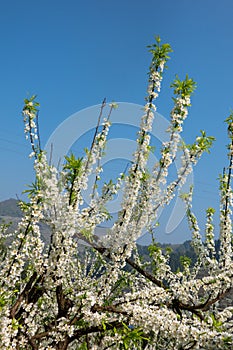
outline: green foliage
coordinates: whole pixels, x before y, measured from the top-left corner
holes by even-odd
[[[72,183],[81,173],[82,161],[83,158],[76,158],[74,154],[72,152],[70,156],[65,156],[66,163],[65,164],[63,167],[64,170],[68,170],[68,173],[67,180]]]
[[[86,342],[84,342],[81,344],[82,345],[78,347],[77,350],[88,350],[88,347]]]
[[[211,207],[209,207],[209,209],[208,207],[206,211],[207,215],[213,215],[215,213],[215,209]]]
[[[70,156],[65,156],[66,163],[64,165],[62,169],[66,171],[66,189],[68,190],[70,199],[69,198],[69,203],[70,205],[75,203],[76,202],[77,194],[74,187],[75,187],[75,181],[81,176],[82,172],[82,162],[83,158],[76,158],[74,154],[72,152]]]
[[[4,292],[2,292],[0,296],[0,311],[1,311],[3,307],[7,304],[7,298]]]
[[[222,331],[222,325],[223,325],[221,321],[217,320],[214,315],[215,314],[211,314],[212,324],[214,329],[220,332]]]
[[[153,258],[154,253],[160,253],[161,251],[161,247],[157,244],[159,243],[152,242],[154,243],[148,246],[148,250],[151,258],[152,256]]]
[[[155,43],[147,46],[149,48],[149,52],[152,53],[152,60],[150,68],[150,72],[154,70],[154,71],[158,71],[159,67],[169,59],[170,59],[169,52],[170,54],[173,50],[171,48],[170,44],[167,43],[161,44],[161,40],[159,36],[155,36]]]
[[[233,112],[232,110],[230,114],[225,120],[226,124],[227,122],[228,128],[228,135],[231,140],[233,139]]]
[[[230,349],[230,347],[232,343],[232,337],[228,336],[230,337],[223,337],[223,341],[225,346],[223,347],[226,349]]]
[[[7,252],[7,246],[6,242],[7,236],[6,238],[6,233],[10,226],[11,226],[12,222],[7,223],[3,221],[4,222],[0,224],[0,261],[4,260]]]
[[[228,185],[228,178],[226,174],[221,175],[220,173],[218,180],[219,178],[219,188],[221,192],[225,194],[227,193]]]
[[[190,258],[186,256],[180,256],[180,262],[184,269],[190,266],[192,262],[191,258]]]
[[[24,99],[25,106],[23,107],[23,111],[28,110],[30,113],[35,114],[38,112],[38,107],[41,105],[36,101],[35,101],[37,96],[36,95],[32,95],[29,99]]]
[[[12,320],[12,328],[14,331],[18,330],[18,329],[20,326],[18,322],[14,317]]]
[[[114,329],[114,332],[118,334],[120,333],[122,337],[122,343],[120,343],[120,345],[119,349],[122,350],[131,350],[133,345],[138,346],[141,342],[145,340],[149,340],[150,339],[146,338],[143,332],[140,328],[128,327],[126,324],[122,323],[123,327],[122,329]]]
[[[206,132],[202,130],[201,131],[201,136],[198,136],[193,144],[186,145],[186,146],[190,151],[191,155],[196,156],[203,153],[204,152],[210,153],[210,148],[211,148],[214,141],[215,141],[215,137],[211,136],[206,136]]]
[[[109,105],[111,109],[117,109],[118,108],[118,104],[115,102],[111,102]]]
[[[167,255],[170,255],[173,251],[173,249],[169,246],[168,245],[165,249]]]
[[[38,195],[38,194],[40,190],[41,180],[37,177],[35,182],[31,184],[27,185],[28,189],[24,190],[23,193],[28,195],[28,198],[32,198]],[[29,205],[25,203],[21,205],[21,206],[23,210],[26,209],[26,205],[28,207]]]
[[[187,96],[192,94],[196,88],[196,84],[194,80],[193,79],[188,77],[188,75],[187,74],[184,80],[180,80],[177,74],[176,77],[173,82],[170,86],[173,88],[174,88],[174,95],[179,96],[183,98]]]
[[[149,254],[149,255],[151,259],[151,268],[153,272],[154,273],[156,274],[158,270],[161,263],[163,263],[163,255],[162,250],[160,245],[154,241],[153,242],[148,248]]]

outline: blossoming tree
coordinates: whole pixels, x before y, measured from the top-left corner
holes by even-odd
[[[111,113],[115,105],[111,103],[107,118],[101,120],[108,106],[103,102],[93,141],[84,158],[77,158],[72,154],[66,157],[61,171],[49,164],[41,147],[37,127],[37,114],[39,105],[33,97],[26,100],[23,112],[26,134],[31,144],[34,160],[35,182],[29,191],[29,203],[20,203],[24,214],[10,245],[1,257],[0,282],[0,349],[64,350],[69,349],[227,349],[233,348],[232,319],[233,307],[227,306],[219,308],[218,303],[229,291],[233,284],[232,255],[232,228],[231,217],[232,191],[230,185],[233,157],[233,113],[227,119],[229,138],[229,168],[220,178],[220,249],[217,253],[215,248],[213,218],[214,211],[211,207],[206,211],[207,219],[205,234],[201,235],[191,204],[192,190],[182,196],[187,206],[187,216],[192,233],[192,243],[197,255],[197,261],[192,268],[185,258],[182,271],[173,272],[169,264],[169,255],[153,242],[150,247],[150,265],[142,262],[137,251],[136,241],[145,229],[152,232],[156,224],[157,212],[161,206],[168,205],[178,189],[182,186],[191,170],[203,153],[208,150],[214,140],[203,132],[192,145],[181,144],[180,134],[190,106],[190,97],[194,90],[195,82],[187,76],[182,82],[177,76],[171,86],[174,90],[174,106],[170,115],[169,140],[163,143],[159,160],[149,174],[147,170],[148,155],[152,150],[150,144],[150,133],[156,108],[155,104],[171,49],[169,44],[162,44],[157,37],[156,42],[148,48],[152,56],[149,72],[147,96],[137,140],[137,148],[132,156],[132,163],[127,173],[121,174],[115,184],[111,181],[103,186],[101,194],[96,189],[101,170],[101,161],[109,130]],[[108,219],[109,215],[105,209],[106,203],[112,199],[123,184],[124,193],[118,218],[103,238],[94,235],[95,227]],[[174,181],[168,182],[168,173],[179,148],[183,148],[182,164]],[[88,185],[88,178],[94,172],[97,179],[93,187],[90,205],[84,207],[82,194]],[[50,231],[49,244],[41,239],[40,222],[46,223]],[[85,255],[80,253],[81,240],[88,244]],[[5,237],[5,226],[0,234]]]

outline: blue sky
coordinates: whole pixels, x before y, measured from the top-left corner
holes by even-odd
[[[233,24],[232,19],[233,5],[231,0],[216,1],[210,0],[117,0],[82,1],[76,0],[41,0],[36,2],[25,0],[9,0],[0,4],[0,28],[1,48],[0,69],[1,99],[0,155],[1,169],[0,200],[20,196],[26,185],[33,181],[32,162],[27,157],[30,148],[24,138],[21,112],[24,98],[36,93],[41,104],[40,113],[40,131],[43,146],[58,125],[72,114],[84,108],[101,103],[104,97],[109,101],[117,101],[143,104],[146,88],[146,75],[150,59],[146,46],[152,42],[155,35],[160,35],[163,42],[169,42],[173,49],[163,83],[160,97],[157,104],[159,113],[168,118],[172,106],[170,84],[176,73],[182,78],[188,73],[197,83],[197,89],[193,97],[189,117],[185,124],[184,139],[191,143],[202,128],[217,138],[210,155],[205,155],[194,170],[195,188],[194,208],[203,221],[203,208],[210,206],[218,207],[218,186],[217,177],[227,163],[225,146],[227,142],[225,120],[233,106]]]

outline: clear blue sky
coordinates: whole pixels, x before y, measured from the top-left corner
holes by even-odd
[[[25,0],[11,0],[0,3],[0,35],[1,39],[0,76],[1,91],[0,162],[1,166],[0,201],[21,194],[27,184],[33,181],[32,163],[27,157],[29,148],[24,138],[21,112],[24,97],[36,93],[41,104],[40,115],[40,131],[43,145],[57,126],[70,115],[84,108],[100,103],[104,99],[143,104],[146,88],[146,75],[150,57],[145,46],[152,42],[155,34],[161,36],[162,41],[170,43],[173,49],[168,71],[166,72],[161,95],[158,101],[158,111],[167,118],[172,105],[169,85],[176,73],[182,78],[187,72],[197,83],[197,89],[192,100],[192,105],[183,136],[187,142],[192,142],[201,128],[217,139],[210,155],[205,155],[194,171],[195,181],[195,193],[194,208],[200,209],[210,206],[218,206],[218,175],[226,164],[226,128],[223,122],[233,105],[233,4],[231,0],[216,1],[210,0],[104,0],[94,1],[66,0],[41,0],[36,2]]]

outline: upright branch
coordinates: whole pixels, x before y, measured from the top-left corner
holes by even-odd
[[[32,149],[32,154],[29,156],[35,156],[33,157],[38,158],[38,156],[41,152],[40,138],[39,134],[38,123],[38,116],[39,110],[38,112],[39,103],[34,99],[36,99],[36,95],[34,95],[30,98],[24,100],[25,106],[24,104],[23,111],[24,124],[25,126],[24,131],[27,139],[28,138],[29,138]]]
[[[137,204],[138,195],[144,178],[146,173],[146,167],[149,155],[151,149],[150,144],[150,134],[154,117],[154,113],[156,110],[154,103],[160,91],[163,74],[164,69],[169,58],[169,54],[172,50],[169,44],[161,44],[160,38],[156,36],[156,41],[154,45],[149,46],[149,52],[153,55],[149,69],[148,90],[147,89],[148,94],[146,98],[147,103],[144,108],[144,114],[141,119],[140,130],[138,133],[137,144],[137,149],[133,156],[132,164],[128,171],[129,175],[125,177],[125,189],[122,204],[121,203],[122,209],[119,214],[119,218],[114,225],[109,236],[109,243],[112,247],[115,245],[120,245],[129,243],[129,240],[135,240],[140,232],[129,230],[129,224],[132,218],[134,209]]]
[[[232,171],[233,165],[233,111],[225,121],[228,126],[228,136],[230,141],[227,147],[228,151],[229,165],[227,169],[220,178],[220,262],[224,267],[229,266],[232,262],[232,222],[231,218],[232,212],[232,202],[233,194],[231,186]]]

